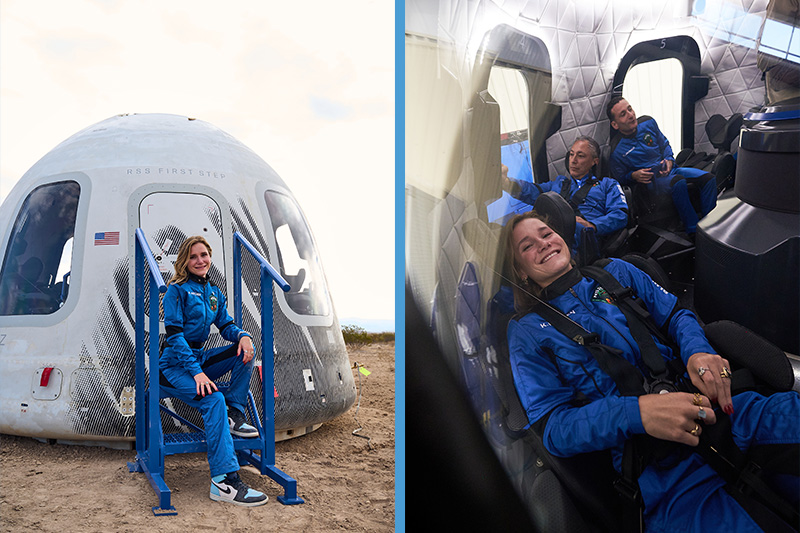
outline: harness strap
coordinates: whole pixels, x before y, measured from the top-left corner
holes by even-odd
[[[790,524],[798,524],[800,514],[761,479],[758,465],[748,460],[745,455],[735,444],[732,437],[729,417],[718,410],[716,425],[705,426],[696,450],[725,481],[733,497],[737,499],[746,498],[753,493],[757,494],[765,505]],[[648,330],[660,337],[664,336],[640,301],[633,299],[633,290],[622,286],[614,276],[598,266],[589,266],[581,268],[581,273],[598,282],[614,299],[625,316],[635,340],[639,344],[643,360],[654,376],[667,376],[667,365],[677,376],[685,370],[680,357],[666,364]],[[621,394],[627,396],[639,396],[646,393],[644,379],[640,371],[622,356],[621,351],[601,343],[597,334],[588,332],[558,309],[541,303],[534,310],[568,338],[588,349],[600,366],[615,382]],[[637,479],[652,458],[664,457],[676,449],[677,444],[652,438],[648,435],[635,435],[625,443],[622,462],[622,476],[615,484],[615,488],[624,498],[628,510],[624,517],[626,531],[643,531],[643,507]],[[594,265],[606,265],[608,261],[601,261]],[[653,347],[658,357],[658,363],[653,356]]]
[[[563,181],[561,189],[559,193],[565,200],[570,201],[570,194],[572,183],[572,178],[568,178]]]
[[[586,180],[580,188],[572,195],[570,195],[572,184],[572,178],[570,177],[563,182],[561,190],[559,194],[567,201],[576,213],[580,214],[579,207],[584,201],[591,188],[601,180],[593,176]]]
[[[650,333],[647,323],[654,324],[652,317],[648,311],[643,306],[640,300],[633,300],[633,289],[623,287],[615,277],[602,268],[591,265],[582,268],[581,272],[599,283],[612,297],[624,315],[633,336],[640,349],[643,361],[650,371],[653,378],[663,380],[667,379],[668,375],[666,363]]]
[[[639,532],[644,531],[644,524],[643,513],[644,507],[638,482],[638,478],[644,468],[644,455],[641,450],[643,442],[640,435],[635,435],[625,442],[621,466],[622,476],[615,481],[614,487],[622,497],[623,503],[623,530],[627,532]]]
[[[603,371],[607,373],[615,382],[621,394],[625,396],[639,396],[645,393],[644,379],[641,373],[637,368],[621,355],[622,351],[600,343],[597,334],[589,332],[566,316],[561,311],[546,305],[540,305],[535,308],[536,312],[563,334],[575,342],[585,347],[597,361]]]
[[[601,343],[597,334],[588,332],[558,309],[547,305],[538,305],[535,310],[559,331],[575,342],[585,347],[597,361],[603,371],[614,380],[621,394],[625,396],[638,396],[650,392],[651,384],[669,382],[669,368],[649,331],[653,331],[663,336],[649,313],[639,300],[633,300],[633,290],[623,287],[615,277],[599,266],[590,265],[581,269],[581,273],[598,282],[613,298],[624,315],[642,355],[642,359],[650,373],[651,380],[645,380],[638,368],[622,356],[621,351]],[[673,369],[673,374],[679,376],[683,371],[682,364]],[[596,264],[606,265],[609,261],[602,261]]]
[[[800,513],[782,497],[766,484],[760,475],[761,468],[755,463],[749,460],[745,454],[736,445],[733,439],[731,429],[731,422],[729,416],[721,411],[717,411],[717,422],[713,425],[704,427],[700,437],[700,443],[696,450],[706,461],[727,483],[729,492],[737,501],[757,495],[762,504],[769,508],[787,522],[791,524],[800,524]]]

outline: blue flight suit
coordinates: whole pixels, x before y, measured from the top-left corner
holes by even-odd
[[[659,165],[662,160],[673,160],[673,168],[668,175],[661,177],[654,175],[653,180],[647,187],[656,194],[664,194],[669,192],[687,233],[694,233],[699,219],[709,213],[716,205],[717,192],[716,181],[712,175],[700,169],[688,167],[678,167],[674,165],[674,156],[669,142],[660,130],[655,120],[646,116],[640,118],[636,132],[628,136],[620,134],[621,138],[611,153],[610,162],[612,173],[623,185],[632,185],[636,183],[630,175],[635,171],[641,169],[650,169]],[[687,180],[697,180],[700,187],[700,218],[692,205],[687,188]]]
[[[645,433],[636,396],[620,396],[615,383],[586,349],[566,337],[534,311],[510,322],[508,328],[509,353],[516,389],[530,423],[540,425],[544,445],[554,456],[565,457],[596,450],[611,449],[614,467],[620,472],[624,443],[634,435]],[[695,452],[668,468],[649,465],[638,479],[644,503],[647,531],[759,531],[755,522],[724,489],[725,481]],[[571,272],[549,286],[556,292],[545,295],[549,302],[587,330],[599,334],[599,342],[620,350],[626,358],[640,368],[644,368],[640,351],[630,332],[623,314],[596,282]],[[800,397],[794,391],[766,397],[750,392],[734,395],[733,402],[735,413],[731,418],[734,441],[743,451],[755,444],[783,444],[800,442],[800,425],[796,414],[800,411]],[[694,315],[689,310],[677,308],[677,298],[663,289],[644,273],[625,261],[613,259],[605,268],[625,286],[631,286],[660,326],[668,322],[669,335],[678,342],[684,362],[696,352],[714,353]],[[666,360],[678,356],[654,337],[657,346]],[[578,393],[583,393],[591,402],[578,408],[572,404]]]
[[[592,186],[582,203],[578,207],[582,217],[596,226],[596,233],[598,237],[604,237],[624,228],[627,224],[628,218],[628,205],[620,184],[611,178],[602,178]],[[508,178],[521,189],[515,197],[528,204],[533,205],[540,194],[549,191],[554,191],[560,194],[565,182],[570,181],[569,195],[571,199],[587,179],[595,178],[590,173],[578,180],[570,176],[559,175],[555,180],[540,184],[536,184],[526,181]],[[572,248],[577,249],[584,226],[577,223]]]
[[[253,359],[245,365],[237,354],[240,337],[251,335],[237,326],[227,311],[225,298],[219,288],[210,281],[196,276],[192,276],[183,284],[170,284],[163,300],[166,343],[159,361],[162,397],[176,397],[200,411],[206,433],[210,471],[211,477],[238,471],[239,466],[234,449],[228,421],[227,406],[233,407],[244,413],[253,365]],[[198,396],[194,376],[203,371],[211,380],[216,380],[230,370],[231,374],[230,388],[224,393],[214,392],[203,397]],[[202,351],[202,345],[208,339],[211,324],[215,324],[224,339],[235,344]]]

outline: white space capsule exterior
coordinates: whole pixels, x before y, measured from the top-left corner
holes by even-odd
[[[347,353],[312,234],[301,210],[284,181],[258,155],[225,132],[201,120],[166,114],[117,115],[76,133],[49,152],[21,178],[0,209],[0,433],[70,441],[94,441],[122,447],[135,438],[134,277],[135,229],[141,226],[166,281],[182,241],[190,235],[203,235],[213,248],[211,278],[227,296],[229,313],[233,316],[233,233],[239,231],[284,277],[292,287],[288,293],[274,289],[275,413],[276,440],[302,435],[346,411],[354,403],[356,390]],[[260,340],[259,268],[246,252],[242,259],[243,327]],[[199,415],[179,401],[166,399],[167,405],[189,419],[199,421]],[[261,393],[260,368],[255,369],[250,388],[257,400]],[[164,432],[183,431],[179,421],[164,417]],[[225,344],[214,326],[206,348]],[[256,342],[257,365],[262,349]]]

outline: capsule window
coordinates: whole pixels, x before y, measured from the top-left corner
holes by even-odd
[[[684,72],[682,63],[677,58],[667,58],[634,65],[625,75],[623,89],[623,96],[631,105],[638,116],[649,115],[656,119],[660,129],[676,152],[683,146],[682,131],[683,82]],[[658,84],[652,81],[658,79]]]
[[[76,181],[62,181],[41,186],[33,190],[25,200],[14,224],[0,272],[0,315],[46,315],[57,311],[65,302],[68,296],[72,261],[72,247],[80,189]]]
[[[530,97],[525,78],[519,70],[505,67],[493,66],[490,72],[488,90],[497,103],[500,110],[501,163],[508,168],[508,177],[523,181],[535,182],[528,134],[529,128],[529,103]],[[507,192],[503,192],[502,197],[486,206],[491,222],[501,222],[510,218],[513,214],[529,211],[531,206],[510,196]]]
[[[288,304],[295,313],[302,315],[328,315],[330,311],[329,297],[323,272],[310,230],[298,206],[289,196],[272,191],[266,191],[265,198],[275,240],[277,244],[278,265],[281,274],[291,287],[290,291],[284,295]]]

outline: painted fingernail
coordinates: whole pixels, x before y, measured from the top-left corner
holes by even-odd
[[[727,404],[723,409],[723,410],[726,414],[730,416],[734,414],[733,404]]]

